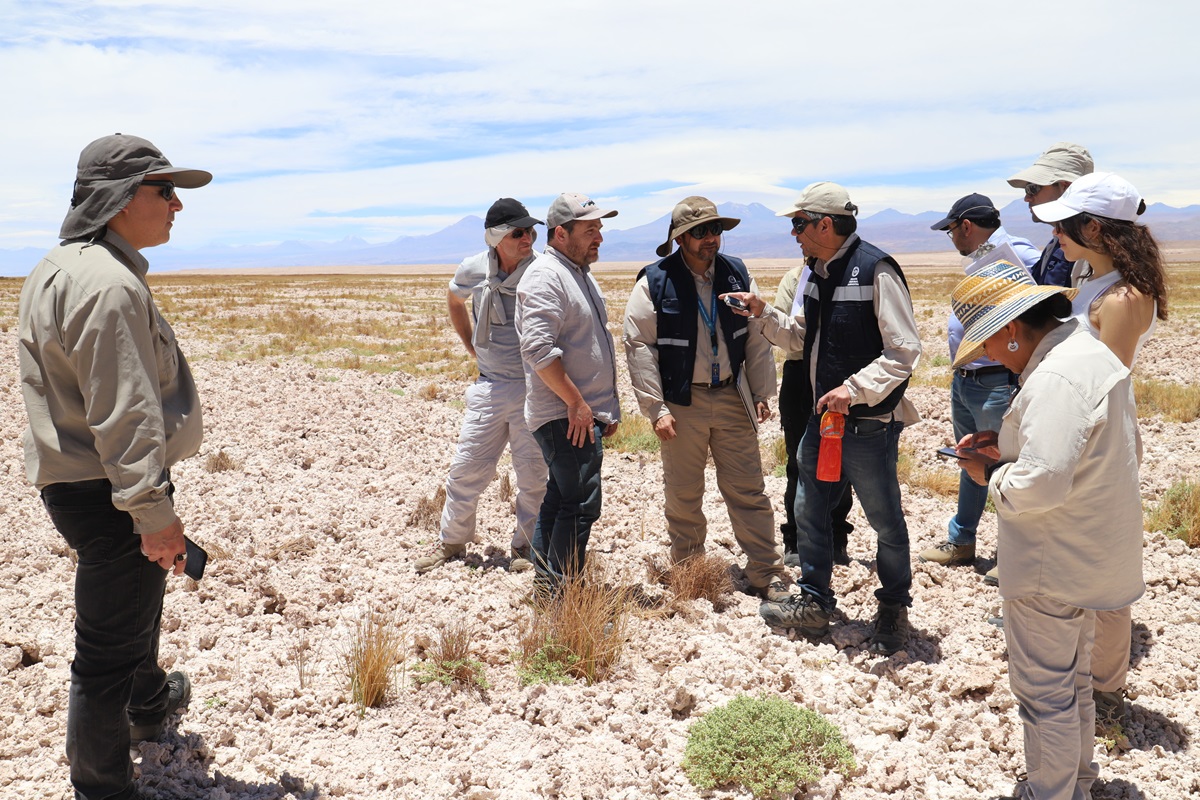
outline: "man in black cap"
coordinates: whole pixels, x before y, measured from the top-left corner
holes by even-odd
[[[174,167],[150,141],[117,133],[91,142],[80,155],[70,209],[59,233],[63,241],[43,258],[24,284],[19,303],[19,350],[22,391],[31,424],[24,436],[28,479],[37,486],[52,522],[78,557],[75,582],[76,650],[72,665],[66,743],[75,798],[137,798],[129,750],[131,743],[158,738],[168,717],[188,703],[191,686],[183,672],[166,675],[158,663],[158,643],[166,575],[182,573],[187,559],[183,526],[174,511],[170,467],[199,450],[202,434],[201,408],[192,375],[169,324],[159,314],[146,281],[148,263],[139,251],[168,242],[174,217],[183,207],[175,189],[202,187],[213,178],[209,172]]]
[[[974,361],[954,370],[951,386],[952,418],[955,442],[970,433],[999,429],[1017,383],[1016,376],[999,363],[982,356]],[[1009,235],[1001,225],[999,212],[989,198],[981,194],[970,194],[956,201],[945,218],[932,225],[930,229],[946,231],[958,253],[971,259],[965,271],[970,274],[977,263],[989,253],[1006,245],[1027,270],[1037,265],[1041,254],[1028,240]],[[948,566],[974,564],[976,531],[987,501],[988,488],[977,484],[962,469],[956,514],[949,520],[947,541],[919,553],[920,560]],[[963,334],[962,323],[951,312],[947,327],[951,362],[955,359]]]
[[[517,483],[516,509],[517,523],[511,541],[509,571],[528,571],[531,567],[531,541],[547,483],[547,467],[540,448],[524,420],[525,378],[515,320],[516,287],[537,254],[532,248],[537,236],[534,226],[544,223],[530,216],[526,208],[514,198],[500,198],[490,208],[485,219],[486,250],[463,261],[451,281],[447,297],[450,320],[467,351],[478,361],[479,379],[467,389],[464,422],[445,486],[446,498],[441,518],[440,542],[433,553],[414,562],[417,573],[425,573],[465,553],[467,543],[475,540],[478,498],[491,482],[506,444],[510,447]],[[472,299],[473,318],[467,307],[467,297]]]
[[[722,234],[739,224],[739,219],[722,216],[709,199],[692,195],[673,209],[668,238],[657,250],[660,260],[642,269],[626,307],[624,342],[631,382],[642,412],[650,419],[661,444],[665,490],[665,510],[672,565],[703,553],[708,523],[702,510],[706,463],[711,453],[718,483],[738,543],[747,556],[746,573],[751,589],[767,601],[789,600],[789,579],[775,544],[773,510],[765,491],[756,427],[770,416],[768,402],[777,390],[772,346],[758,332],[759,323],[734,314],[717,296],[724,292],[758,292],[742,260],[719,253]]]

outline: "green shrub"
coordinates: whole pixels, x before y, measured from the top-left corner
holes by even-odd
[[[545,684],[569,684],[574,682],[575,678],[569,671],[581,660],[566,648],[551,641],[546,641],[543,645],[522,659],[517,668],[520,685]]]
[[[637,412],[623,411],[621,421],[615,433],[603,440],[604,448],[623,453],[656,453],[660,451],[660,442],[654,431],[652,423],[643,415]]]
[[[1169,537],[1182,540],[1191,547],[1200,547],[1200,485],[1184,479],[1175,483],[1165,492],[1159,504],[1146,515],[1145,528],[1150,531],[1161,531]]]
[[[682,767],[694,785],[704,790],[731,785],[745,786],[756,798],[791,797],[806,784],[818,781],[828,769],[847,775],[857,768],[854,759],[839,730],[819,714],[779,698],[752,698],[742,695],[707,714],[691,726]]]

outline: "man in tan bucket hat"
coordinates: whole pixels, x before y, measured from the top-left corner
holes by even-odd
[[[632,385],[641,410],[651,421],[661,444],[665,492],[665,511],[672,564],[703,554],[708,524],[702,510],[707,458],[712,453],[719,490],[727,507],[736,540],[747,556],[746,573],[752,590],[770,602],[789,598],[787,573],[775,547],[773,510],[765,492],[756,427],[770,416],[768,401],[776,392],[775,368],[770,345],[757,331],[758,322],[736,315],[717,296],[729,292],[758,292],[742,260],[719,253],[722,234],[738,225],[739,219],[723,216],[709,199],[693,195],[678,203],[672,212],[668,238],[656,251],[662,258],[642,269],[625,310],[624,343]]]

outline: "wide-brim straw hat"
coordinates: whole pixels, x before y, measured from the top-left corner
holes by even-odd
[[[1061,293],[1072,300],[1079,290],[1052,285],[1038,285],[1023,267],[1006,261],[997,261],[964,278],[953,290],[951,300],[954,313],[963,326],[964,334],[952,366],[956,368],[976,360],[983,354],[983,343],[1020,315],[1053,294]]]

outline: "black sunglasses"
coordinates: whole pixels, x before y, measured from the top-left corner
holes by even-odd
[[[689,229],[687,233],[694,239],[702,239],[711,236],[718,236],[722,234],[724,230],[723,224],[717,221],[713,221],[705,224],[701,224]]]
[[[172,181],[144,180],[140,185],[160,187],[160,193],[164,200],[171,201],[175,196],[175,185]]]
[[[818,223],[824,217],[819,217],[815,219],[809,217],[802,213],[792,218],[792,231],[794,235],[798,235],[802,233],[808,225]]]
[[[1045,187],[1041,185],[1031,183],[1027,183],[1024,189],[1025,197],[1033,197],[1042,191]]]
[[[533,228],[516,228],[511,231],[510,236],[515,240],[519,240],[528,235],[532,236]]]

